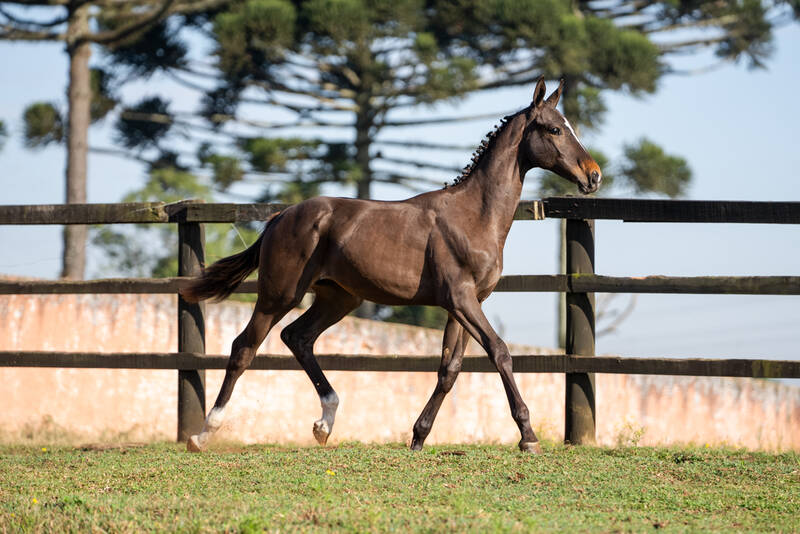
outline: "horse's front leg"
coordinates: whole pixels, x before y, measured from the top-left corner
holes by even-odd
[[[482,311],[480,302],[475,295],[468,292],[464,292],[454,300],[451,314],[482,346],[500,374],[510,407],[512,416],[521,432],[520,449],[525,452],[540,453],[541,449],[537,438],[531,427],[528,408],[523,400],[515,382],[512,371],[512,360],[506,344],[496,333]]]
[[[443,339],[442,358],[439,370],[437,383],[433,393],[416,422],[413,429],[413,438],[411,446],[411,450],[420,450],[431,429],[436,416],[446,395],[452,388],[460,371],[468,335],[455,319],[450,316],[446,325]]]

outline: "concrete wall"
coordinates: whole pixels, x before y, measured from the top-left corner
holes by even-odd
[[[646,444],[671,443],[724,444],[773,450],[800,449],[800,388],[759,380],[746,379],[597,375],[597,436],[601,444],[632,443]],[[0,368],[1,393],[0,434],[7,439],[44,429],[50,435],[67,434],[81,440],[124,439],[174,439],[176,428],[177,371]],[[0,350],[71,350],[137,352],[176,351],[176,300],[175,296],[127,295],[0,296]],[[345,440],[409,442],[412,425],[431,393],[436,380],[435,373],[328,372],[328,377],[342,399],[331,443]],[[320,416],[319,399],[304,373],[289,371],[247,371],[237,385],[218,439],[248,442],[313,443],[311,424]],[[463,373],[442,408],[427,443],[516,442],[520,437],[511,416],[498,374]],[[432,330],[347,318],[318,340],[316,352],[439,354],[442,333]],[[531,411],[533,427],[542,437],[559,440],[563,438],[564,378],[554,374],[517,374],[518,383]],[[250,318],[250,305],[231,302],[207,307],[207,353],[228,353],[230,343]],[[260,353],[289,353],[279,339],[279,330],[299,314],[294,310],[270,333]],[[212,405],[222,379],[223,371],[207,371],[207,407]],[[554,352],[527,347],[512,347],[512,353]]]

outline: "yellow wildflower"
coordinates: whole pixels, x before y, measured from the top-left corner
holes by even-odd
[[[32,497],[32,504],[38,504],[38,500],[34,497],[33,499]]]
[[[329,469],[327,469],[326,472],[327,475],[331,476],[335,476],[336,473],[333,471]]]

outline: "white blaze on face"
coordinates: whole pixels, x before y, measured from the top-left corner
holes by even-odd
[[[565,124],[568,129],[577,143],[585,150],[587,150],[585,148],[579,139],[573,128],[570,123],[566,117],[562,115],[564,119]]]

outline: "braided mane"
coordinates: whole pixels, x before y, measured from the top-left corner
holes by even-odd
[[[499,133],[502,132],[511,119],[528,110],[527,107],[519,111],[503,117],[500,121],[491,131],[486,134],[477,149],[473,152],[470,163],[464,167],[460,175],[456,177],[451,184],[445,184],[444,188],[455,186],[467,180],[470,176],[472,172],[480,162],[487,151],[494,143]]]

